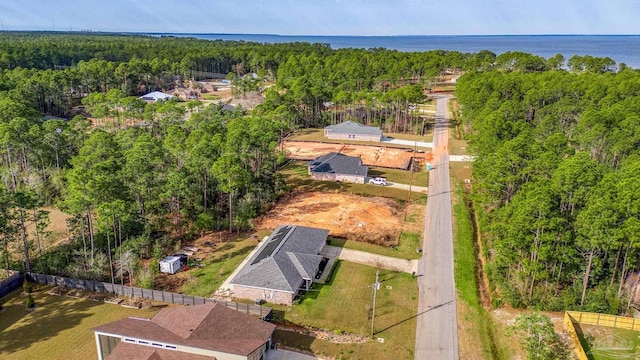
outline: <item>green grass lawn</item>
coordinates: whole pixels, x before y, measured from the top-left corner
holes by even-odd
[[[221,98],[217,95],[205,93],[204,93],[199,96],[205,100],[217,100]]]
[[[350,249],[368,252],[369,253],[405,259],[419,259],[422,255],[416,252],[416,249],[421,248],[422,235],[418,233],[406,232],[402,232],[400,238],[399,244],[395,249],[378,245],[344,239],[330,238],[330,245]]]
[[[630,360],[637,359],[636,355],[640,352],[640,332],[630,330],[599,326],[575,324],[576,331],[585,352],[590,360],[611,360],[628,359]],[[596,340],[602,340],[606,342],[606,337],[614,338],[616,346],[624,347],[628,345],[631,349],[626,350],[620,349],[616,350],[599,348],[596,344]]]
[[[158,311],[159,307],[149,310],[125,308],[121,306],[86,300],[47,295],[46,293],[51,287],[39,287],[33,294],[37,306],[34,311],[29,312],[25,311],[25,300],[18,289],[3,299],[5,308],[0,313],[0,358],[4,360],[23,359],[55,359],[80,360],[97,359],[96,347],[92,328],[130,316],[150,318]]]
[[[288,186],[305,191],[340,191],[340,192],[366,196],[380,196],[394,198],[407,201],[410,193],[406,190],[366,184],[360,184],[340,183],[328,181],[318,181],[310,179],[305,162],[293,161],[279,171]],[[426,194],[414,192],[411,193],[411,201],[417,201],[426,199]]]
[[[302,335],[283,332],[276,333],[276,340],[286,345],[310,350],[317,354],[345,359],[413,359],[416,326],[415,317],[417,306],[417,288],[415,279],[409,274],[380,270],[381,287],[377,296],[374,338],[384,338],[384,343],[372,341],[362,344],[336,344]],[[279,321],[283,319],[291,323],[330,330],[336,333],[346,332],[368,337],[371,333],[371,308],[373,292],[371,285],[375,280],[376,268],[339,261],[335,266],[329,282],[324,285],[314,284],[314,289],[306,294],[297,305],[289,307],[275,307],[275,314]]]
[[[269,235],[269,231],[259,231],[248,235],[245,234],[221,244],[212,257],[206,260],[205,264],[197,269],[193,270],[191,279],[184,284],[182,288],[182,292],[191,295],[206,297],[211,296],[235,269],[257,245],[257,241],[251,236],[255,234],[259,240],[265,236]]]
[[[410,184],[412,179],[412,172],[407,170],[390,169],[386,168],[373,167],[369,167],[368,175],[371,177],[384,177],[390,182],[400,183],[405,184]],[[425,187],[429,186],[428,185],[428,171],[421,171],[413,172],[413,185]]]

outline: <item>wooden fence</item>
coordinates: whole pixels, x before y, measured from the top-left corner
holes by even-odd
[[[640,319],[629,317],[618,316],[606,314],[592,313],[569,311],[566,314],[570,317],[573,322],[586,325],[590,325],[603,326],[624,329],[638,331],[640,331]]]
[[[564,322],[568,332],[574,343],[575,351],[579,360],[586,360],[588,359],[584,350],[579,340],[574,324],[602,326],[629,330],[640,331],[640,319],[606,314],[592,313],[572,311],[565,312]]]
[[[272,309],[260,305],[240,303],[224,301],[201,297],[155,290],[134,287],[96,281],[33,273],[28,273],[29,278],[36,282],[50,285],[96,292],[108,293],[126,297],[141,298],[180,305],[201,305],[207,303],[217,303],[244,313],[250,314],[265,319],[270,317]]]
[[[589,360],[583,348],[578,336],[573,322],[571,317],[569,316],[568,312],[565,312],[564,321],[565,326],[573,342],[574,348],[574,352],[579,360]]]
[[[8,276],[0,282],[0,298],[5,296],[17,288],[22,284],[23,280],[23,276],[19,272],[10,270],[0,270],[1,271],[5,271],[10,272]]]

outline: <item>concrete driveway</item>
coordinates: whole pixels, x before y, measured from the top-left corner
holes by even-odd
[[[427,148],[433,148],[433,143],[420,141],[414,141],[398,139],[385,137],[382,137],[381,142],[384,143],[394,144],[398,145],[411,146]]]
[[[323,248],[320,254],[326,257],[333,258],[337,258],[341,260],[366,265],[377,267],[384,269],[409,273],[413,272],[417,270],[418,260],[409,260],[373,254],[367,252],[326,245]]]
[[[292,351],[279,349],[272,349],[267,351],[266,355],[266,360],[316,360],[320,358]]]

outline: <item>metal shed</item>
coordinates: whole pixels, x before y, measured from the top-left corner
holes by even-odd
[[[163,273],[174,274],[179,271],[182,266],[181,258],[178,256],[169,256],[160,261],[159,265],[160,267],[160,271]]]

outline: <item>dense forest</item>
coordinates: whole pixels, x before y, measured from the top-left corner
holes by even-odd
[[[460,101],[472,151],[478,157],[473,166],[473,200],[480,218],[489,265],[489,275],[495,286],[495,297],[515,306],[559,310],[575,308],[614,313],[628,311],[629,293],[637,289],[637,281],[626,283],[628,276],[640,269],[640,71],[622,67],[618,72],[609,64],[543,72],[493,71],[467,73],[461,78],[456,93]]]
[[[627,275],[640,270],[639,211],[640,73],[610,59],[585,56],[544,58],[519,52],[465,54],[453,51],[401,52],[384,49],[331,49],[328,45],[301,43],[276,44],[96,34],[0,33],[0,248],[3,267],[118,281],[135,280],[138,286],[151,286],[155,264],[142,268],[140,259],[157,259],[172,248],[175,242],[207,230],[235,231],[251,227],[251,220],[289,191],[275,172],[285,159],[277,150],[279,140],[294,129],[323,126],[349,119],[380,126],[387,132],[423,132],[424,120],[411,109],[424,99],[425,90],[437,86],[447,71],[464,72],[456,86],[465,130],[476,158],[472,198],[481,222],[495,297],[515,306],[554,309],[578,308],[621,313],[628,307]],[[222,104],[205,106],[200,101],[146,103],[137,97],[152,90],[169,90],[214,75],[231,79],[235,96],[256,92],[264,101],[252,111],[224,109]],[[48,218],[43,206],[57,207],[71,215],[72,241],[49,252],[40,246]],[[74,114],[81,105],[91,117]],[[9,255],[10,249],[19,249],[20,257]],[[241,75],[256,73],[256,78]]]
[[[140,259],[158,259],[180,240],[208,230],[235,231],[251,227],[251,220],[288,190],[275,172],[285,159],[277,151],[278,141],[286,134],[300,127],[321,126],[361,114],[370,122],[401,130],[414,131],[419,118],[408,114],[409,105],[423,100],[422,84],[440,75],[444,69],[469,66],[480,59],[478,55],[452,52],[404,53],[386,50],[333,50],[325,44],[264,44],[134,36],[80,34],[2,33],[0,37],[0,186],[0,245],[3,267],[118,281],[133,280],[133,273],[141,274],[138,284],[148,286],[151,273],[140,266]],[[245,91],[261,92],[265,102],[249,113],[240,108],[229,112],[220,103],[207,106],[197,100],[185,104],[177,101],[146,103],[137,97],[151,90],[168,90],[210,75],[227,77],[234,85],[236,96],[243,96]],[[72,241],[52,251],[43,251],[42,242],[48,219],[44,206],[58,207],[71,216]],[[240,76],[254,72],[260,80],[247,83]],[[325,103],[333,101],[341,107],[328,108]],[[496,58],[494,54],[484,53],[480,57]],[[84,111],[73,117],[80,105]],[[26,229],[34,223],[36,231]]]

